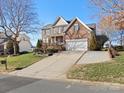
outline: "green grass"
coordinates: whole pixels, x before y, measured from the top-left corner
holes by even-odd
[[[7,58],[8,62],[7,61],[8,65],[8,70],[7,71],[5,70],[5,66],[1,64],[0,65],[0,71],[1,73],[5,72],[8,72],[9,70],[9,72],[14,70],[24,68],[31,65],[31,64],[35,63],[44,58],[44,55],[43,57],[35,55],[32,54],[34,53],[27,53],[29,54],[25,54],[17,56],[12,56]],[[0,57],[0,60],[5,59],[5,57]]]
[[[104,63],[93,64],[83,65],[77,65],[75,66],[71,69],[70,70],[67,74],[67,77],[71,79],[77,79],[84,80],[97,81],[108,82],[119,83],[123,83],[124,85],[124,52],[122,52],[119,54],[121,55],[115,58],[110,62]]]

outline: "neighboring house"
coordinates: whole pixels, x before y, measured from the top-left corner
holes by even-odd
[[[30,38],[25,34],[20,34],[19,37],[19,52],[32,52],[32,45],[30,41]]]
[[[67,21],[63,18],[62,17],[58,17],[54,24],[50,24],[46,26],[45,25],[42,29],[42,37],[43,43],[47,44],[48,45],[64,45],[66,49],[66,50],[71,51],[76,51],[89,50],[91,45],[90,42],[94,43],[95,45],[95,41],[91,41],[95,39],[95,33],[96,25],[94,24],[89,24],[87,25],[85,24],[78,18],[77,17],[75,18],[71,21]]]
[[[30,41],[30,39],[27,35],[23,33],[24,34],[20,34],[18,38],[19,44],[19,52],[31,52],[32,50],[32,45]],[[4,50],[6,49],[6,45],[8,41],[8,40],[4,33],[2,32],[0,32],[0,54],[4,54]]]
[[[5,46],[4,47],[5,43],[6,41],[7,43],[7,38],[6,38],[4,33],[2,32],[0,32],[0,55],[4,54],[4,50]]]

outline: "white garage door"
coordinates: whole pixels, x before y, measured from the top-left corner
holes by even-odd
[[[71,40],[66,40],[66,50],[69,51],[84,51],[88,50],[88,46],[87,39],[75,39]]]

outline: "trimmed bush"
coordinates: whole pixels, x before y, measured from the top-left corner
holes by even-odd
[[[56,47],[52,46],[48,46],[46,50],[47,50],[47,53],[56,53],[60,50]]]
[[[47,50],[47,53],[57,53],[59,51],[65,51],[66,50],[64,46],[60,45],[50,45],[52,46],[48,46],[46,50]]]

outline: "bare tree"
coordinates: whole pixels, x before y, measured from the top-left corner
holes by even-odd
[[[97,31],[98,29],[102,34],[107,36],[108,38],[109,43],[109,47],[111,47],[111,42],[114,40],[112,38],[114,37],[113,34],[114,36],[113,32],[114,34],[117,30],[115,26],[115,24],[113,24],[112,20],[112,16],[105,16],[101,18],[98,24],[98,25],[97,29],[98,27]]]
[[[18,42],[19,44],[18,40],[19,34],[23,32],[28,33],[30,33],[34,31],[36,20],[35,21],[36,17],[36,13],[34,13],[33,9],[32,11],[33,7],[31,0],[0,0],[0,30],[4,32],[7,38],[12,40],[13,42],[14,54],[17,54],[18,50],[17,52]]]
[[[120,22],[123,18],[124,20],[124,0],[90,0],[95,6],[101,10],[102,15],[109,15],[113,16],[114,20],[119,20]]]
[[[112,22],[116,23],[124,21],[124,0],[90,0],[96,7],[97,8],[98,8],[100,12],[100,16],[104,17],[105,16],[111,16],[112,18]]]
[[[116,24],[117,28],[121,31],[118,32],[120,37],[120,45],[124,47],[124,21],[119,21],[121,22],[117,22]]]
[[[89,0],[99,9],[100,13],[99,11],[102,20],[100,20],[99,24],[101,29],[106,32],[106,33],[109,37],[112,33],[114,31],[118,32],[121,37],[120,42],[121,42],[121,46],[123,41],[122,42],[122,38],[124,33],[124,24],[123,26],[124,22],[124,0]],[[105,18],[106,16],[106,20]]]

